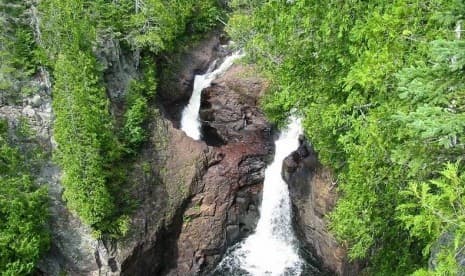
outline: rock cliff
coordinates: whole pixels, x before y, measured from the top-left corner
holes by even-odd
[[[202,92],[200,114],[204,141],[194,141],[178,129],[181,110],[189,99],[195,74],[205,72],[213,60],[224,58],[228,51],[220,43],[219,34],[214,34],[185,51],[165,60],[167,65],[161,71],[158,99],[151,108],[149,123],[150,138],[137,155],[126,162],[130,197],[137,200],[131,219],[130,233],[123,239],[95,239],[90,228],[82,223],[76,215],[69,211],[62,199],[61,172],[50,160],[44,163],[39,175],[39,182],[50,187],[52,247],[39,264],[39,270],[46,275],[174,275],[209,275],[228,248],[251,233],[257,225],[265,167],[271,160],[274,149],[272,128],[258,107],[258,102],[267,87],[266,81],[257,77],[251,66],[234,65],[223,75]],[[307,143],[303,142],[300,148],[285,160],[283,174],[289,184],[294,211],[296,231],[309,257],[316,256],[315,262],[321,262],[325,270],[342,275],[354,275],[358,268],[347,261],[345,251],[327,231],[324,216],[334,206],[336,195],[330,172],[319,164],[316,155]],[[120,116],[124,110],[124,96],[129,82],[138,76],[138,53],[124,53],[111,37],[102,37],[100,50],[95,53],[106,69],[104,76],[113,115]],[[48,82],[43,75],[34,80],[40,92],[35,96],[13,106],[0,106],[0,117],[5,117],[13,124],[23,117],[27,118],[37,133],[38,141],[50,155],[53,148],[51,97]]]
[[[306,256],[310,258],[314,257],[316,262],[321,264],[323,270],[326,270],[328,274],[347,275],[358,275],[360,271],[360,265],[352,263],[348,261],[346,249],[339,244],[328,230],[325,215],[329,213],[334,206],[337,199],[336,186],[331,171],[320,164],[316,153],[310,145],[302,138],[300,147],[296,151],[286,158],[283,164],[283,176],[289,186],[291,200],[293,207],[293,215],[295,231],[301,243],[302,251]]]
[[[188,48],[168,57],[164,56],[160,58],[160,63],[164,64],[159,72],[160,78],[158,93],[160,103],[170,110],[164,114],[173,122],[176,127],[179,127],[180,118],[182,110],[192,94],[194,78],[196,74],[200,74],[206,72],[210,64],[216,59],[220,59],[228,54],[227,48],[221,44],[222,33],[213,32],[204,39],[196,43]]]

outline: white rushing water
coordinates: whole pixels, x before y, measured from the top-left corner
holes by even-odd
[[[213,70],[215,63],[213,63],[205,74],[195,76],[192,95],[187,106],[183,109],[181,120],[181,129],[190,137],[196,140],[201,139],[201,124],[199,118],[199,114],[201,98],[201,93],[203,89],[209,87],[212,81],[221,75],[229,69],[235,60],[243,56],[240,52],[236,52],[231,55],[225,58],[224,62],[215,70]]]
[[[303,132],[300,119],[296,118],[291,118],[290,123],[287,128],[281,134],[279,138],[275,143],[276,150],[274,159],[271,165],[266,168],[265,175],[261,214],[257,227],[256,232],[240,243],[223,259],[219,266],[219,270],[232,272],[237,271],[247,272],[247,273],[255,276],[262,275],[300,275],[302,271],[303,262],[298,253],[296,245],[296,239],[292,228],[291,219],[291,206],[288,187],[281,175],[282,163],[285,158],[298,148],[299,144],[298,138]]]

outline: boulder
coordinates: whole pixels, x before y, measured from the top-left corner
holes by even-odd
[[[33,107],[37,108],[38,107],[42,104],[42,100],[40,95],[37,94],[35,95],[31,98],[30,97],[29,102],[32,106]]]
[[[204,135],[204,140],[209,144],[215,145],[220,144],[244,142],[263,139],[269,136],[271,131],[271,127],[262,112],[258,106],[258,101],[268,87],[267,82],[255,76],[254,68],[238,65],[233,65],[223,76],[212,82],[212,85],[203,91],[201,97],[200,118],[202,122],[202,128]]]

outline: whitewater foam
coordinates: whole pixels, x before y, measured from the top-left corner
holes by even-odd
[[[285,158],[298,148],[299,144],[299,137],[303,132],[300,118],[292,117],[288,126],[281,134],[279,138],[275,143],[276,150],[274,160],[266,169],[265,174],[263,196],[260,217],[257,227],[256,232],[230,250],[220,264],[217,271],[227,271],[231,272],[238,271],[256,276],[260,275],[301,275],[304,262],[298,254],[296,238],[292,228],[291,215],[291,206],[288,187],[281,175],[282,164]]]
[[[201,94],[202,90],[210,86],[212,81],[217,78],[223,74],[231,67],[235,60],[243,56],[243,54],[238,51],[225,58],[223,62],[217,69],[213,70],[216,61],[214,61],[206,73],[202,75],[196,75],[194,81],[193,90],[192,95],[187,106],[183,109],[181,120],[181,128],[187,135],[195,140],[201,140],[201,123],[199,118],[199,114],[201,98]]]

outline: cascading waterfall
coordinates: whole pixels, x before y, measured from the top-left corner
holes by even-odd
[[[266,167],[261,210],[261,215],[257,227],[256,232],[240,243],[233,247],[220,264],[217,270],[220,274],[233,275],[299,275],[302,273],[303,261],[299,256],[296,244],[296,239],[292,228],[291,219],[291,207],[288,187],[281,175],[282,164],[284,159],[290,154],[298,148],[299,144],[298,138],[303,132],[300,119],[292,117],[288,126],[281,134],[279,138],[275,143],[276,150],[274,160],[270,166]]]
[[[182,113],[181,122],[181,128],[187,135],[195,140],[201,139],[201,124],[199,118],[199,114],[201,97],[201,93],[203,89],[209,87],[212,81],[221,75],[227,70],[229,69],[235,60],[243,56],[239,51],[225,58],[224,62],[215,70],[213,70],[216,61],[212,64],[206,73],[202,75],[196,75],[194,81],[193,92],[188,104],[184,109]]]
[[[266,168],[260,219],[257,226],[256,232],[230,250],[218,267],[218,271],[235,274],[262,275],[301,275],[303,262],[297,251],[296,239],[292,229],[291,218],[291,207],[288,188],[281,175],[282,162],[287,156],[297,149],[299,145],[298,138],[303,132],[300,119],[292,117],[288,126],[281,134],[279,138],[275,143],[276,149],[274,161]],[[215,61],[204,75],[195,75],[193,92],[188,104],[182,111],[181,128],[187,135],[196,140],[201,139],[201,124],[199,118],[201,95],[203,89],[210,86],[211,82],[230,68],[234,61],[244,55],[239,52],[236,52],[226,58],[222,64],[214,71]]]

